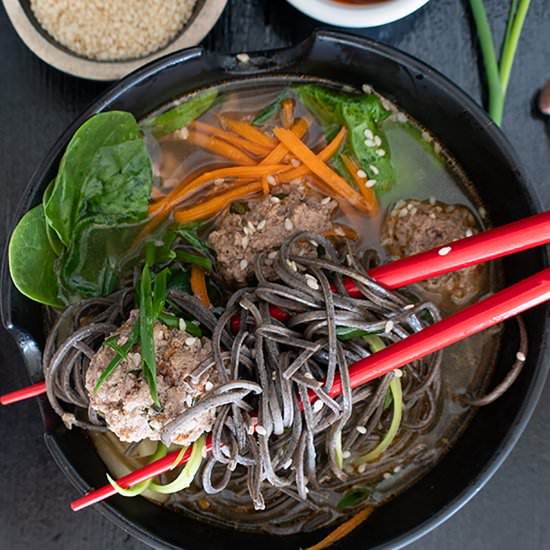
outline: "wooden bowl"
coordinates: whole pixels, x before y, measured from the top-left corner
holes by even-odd
[[[54,67],[66,73],[83,78],[103,81],[116,80],[155,59],[178,50],[194,46],[200,42],[216,23],[226,5],[227,0],[198,0],[189,20],[175,38],[164,47],[141,58],[121,61],[101,61],[89,59],[75,53],[57,42],[40,26],[31,9],[29,0],[2,0],[9,18],[19,36],[29,49],[45,62]]]

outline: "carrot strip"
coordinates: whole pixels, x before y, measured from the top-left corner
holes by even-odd
[[[269,164],[277,164],[281,162],[285,157],[288,153],[288,149],[281,143],[279,143],[260,163],[260,165]],[[299,118],[292,126],[291,131],[295,134],[301,139],[305,135],[308,130],[309,126],[309,122],[303,118]]]
[[[262,187],[263,195],[266,196],[270,194],[270,188],[269,183],[266,176],[265,176],[261,178],[261,183]]]
[[[185,224],[210,217],[220,212],[234,201],[243,199],[254,193],[262,191],[262,185],[260,181],[239,186],[224,192],[200,204],[184,209],[177,211],[174,216],[175,221],[180,224]]]
[[[250,141],[272,148],[276,146],[277,142],[272,138],[248,122],[242,120],[238,120],[222,115],[219,116],[219,117],[223,125],[230,130]]]
[[[286,170],[288,166],[280,164],[272,165],[226,167],[204,172],[197,177],[191,180],[185,180],[162,199],[154,203],[149,206],[149,212],[151,216],[155,216],[168,213],[180,202],[186,198],[203,184],[217,179],[228,178],[256,178],[273,174]]]
[[[193,295],[198,298],[205,307],[210,308],[212,305],[209,298],[207,290],[205,273],[203,269],[198,266],[193,264],[191,268],[191,276],[190,280],[191,288]]]
[[[347,170],[350,174],[358,187],[369,208],[372,215],[376,215],[379,209],[379,207],[376,195],[374,191],[366,186],[366,179],[359,177],[358,173],[359,171],[359,167],[357,163],[349,157],[342,153],[340,156]]]
[[[188,133],[187,141],[192,144],[204,148],[237,164],[248,166],[256,165],[256,162],[242,151],[236,147],[214,136],[191,130]]]
[[[235,134],[200,121],[195,121],[190,124],[188,128],[218,137],[251,153],[258,156],[264,157],[269,154],[272,148],[245,139]]]
[[[292,98],[287,98],[282,101],[281,108],[282,121],[284,128],[289,128],[292,126],[294,118],[294,109],[295,103]]]
[[[364,211],[369,211],[368,206],[361,195],[358,192],[351,188],[349,184],[323,161],[317,157],[313,151],[308,147],[291,131],[281,128],[275,128],[274,132],[276,136],[289,150],[295,156],[330,187],[343,197],[347,198],[349,202],[357,208]]]
[[[304,550],[324,550],[347,535],[365,521],[371,515],[375,508],[369,505],[360,511],[347,521],[343,523],[330,533],[318,543]]]
[[[343,126],[338,133],[329,144],[320,151],[317,156],[319,160],[326,162],[336,153],[341,146],[347,134],[347,131]],[[305,165],[304,165],[287,172],[278,179],[282,183],[287,183],[293,180],[304,176],[310,173],[310,169]]]

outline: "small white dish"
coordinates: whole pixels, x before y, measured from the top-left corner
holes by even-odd
[[[307,15],[322,22],[341,27],[356,28],[380,26],[397,20],[407,16],[426,4],[430,0],[387,0],[374,3],[362,4],[354,4],[341,2],[334,0],[287,0],[290,4]]]

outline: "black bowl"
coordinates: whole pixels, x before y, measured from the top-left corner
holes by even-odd
[[[503,224],[535,212],[540,207],[512,148],[501,132],[472,100],[444,77],[426,65],[398,51],[367,39],[329,32],[319,32],[295,48],[252,55],[248,64],[238,63],[234,57],[206,53],[197,48],[170,55],[139,70],[115,85],[85,112],[62,136],[31,179],[19,208],[19,216],[39,201],[46,186],[56,171],[60,156],[73,132],[92,114],[107,109],[129,110],[139,119],[173,98],[202,87],[245,80],[313,77],[358,86],[366,81],[426,126],[451,152],[476,186],[495,225]],[[435,468],[411,488],[374,513],[369,520],[341,543],[340,547],[358,548],[399,547],[411,542],[431,530],[455,512],[479,491],[505,459],[523,431],[539,397],[548,369],[547,309],[541,307],[525,315],[531,345],[527,364],[511,390],[493,404],[480,410],[454,446]],[[194,521],[169,510],[158,507],[141,498],[127,499],[118,496],[96,506],[106,517],[144,542],[158,548],[222,549],[291,548],[304,547],[319,540],[323,533],[306,534],[283,538],[246,534]],[[87,437],[78,430],[66,431],[45,400],[41,398],[46,443],[55,460],[75,486],[82,492],[105,484],[105,468]],[[40,307],[17,292],[10,281],[5,260],[2,283],[2,321],[18,344],[31,378],[35,381],[41,379],[40,350],[44,340]],[[510,284],[548,266],[548,257],[541,248],[503,262],[505,284]],[[495,369],[495,380],[500,380],[513,360],[516,349],[513,327],[507,327]]]

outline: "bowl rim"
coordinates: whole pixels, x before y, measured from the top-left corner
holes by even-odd
[[[35,23],[28,15],[22,5],[22,0],[2,0],[9,19],[19,37],[32,52],[43,61],[61,71],[74,76],[91,80],[104,81],[111,81],[119,79],[154,60],[182,49],[194,46],[200,42],[209,32],[222,14],[228,0],[204,0],[201,6],[199,1],[198,12],[194,15],[191,26],[184,27],[183,31],[164,47],[144,57],[125,61],[97,61],[83,57],[56,42],[54,38],[49,36],[45,29],[38,29]]]
[[[382,3],[358,5],[341,3],[334,0],[287,0],[290,4],[303,13],[319,21],[332,25],[350,28],[363,28],[374,27],[387,24],[403,18],[411,14],[429,2],[429,0],[386,0]]]
[[[391,59],[400,65],[428,76],[447,94],[459,101],[483,123],[483,129],[499,150],[503,151],[515,168],[517,178],[525,189],[525,194],[531,210],[542,211],[542,205],[539,197],[529,179],[517,154],[502,130],[492,122],[480,105],[443,74],[416,58],[395,48],[367,38],[334,31],[316,31],[300,45],[280,50],[251,53],[249,67],[238,75],[244,78],[263,74],[254,69],[254,61],[268,56],[287,52],[291,55],[305,44],[324,41],[360,47],[377,55]],[[375,548],[402,548],[417,540],[443,523],[466,504],[485,486],[509,455],[525,429],[541,396],[550,367],[550,340],[548,336],[550,326],[549,305],[545,305],[542,329],[543,334],[538,361],[532,367],[534,371],[532,379],[510,427],[491,456],[467,485],[443,507],[424,521],[398,536]],[[139,69],[101,94],[89,107],[82,112],[54,143],[32,176],[15,211],[16,221],[29,207],[38,186],[42,184],[44,173],[65,146],[75,129],[89,116],[104,109],[127,93],[166,69],[189,62],[205,59],[215,60],[215,64],[221,68],[225,65],[234,66],[234,56],[207,53],[201,48],[192,48],[168,55]],[[21,351],[28,368],[39,359],[40,350],[25,350],[31,337],[11,322],[11,285],[5,260],[2,269],[0,312],[4,326],[12,335]],[[164,540],[144,527],[135,523],[109,502],[101,502],[95,508],[115,524],[141,541],[155,548],[181,548]],[[48,448],[61,470],[78,490],[85,491],[89,489],[88,485],[63,453],[54,433],[48,433],[46,427],[44,437]],[[546,247],[540,251],[543,266],[550,266],[550,250]],[[40,401],[42,415],[48,405],[46,399],[42,397]]]

